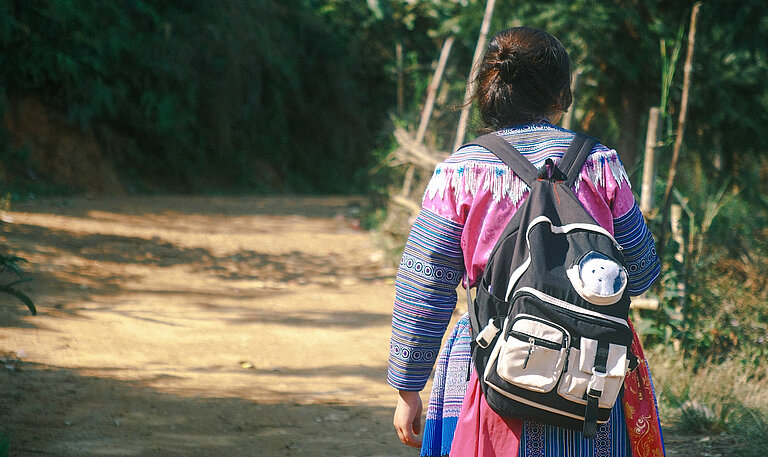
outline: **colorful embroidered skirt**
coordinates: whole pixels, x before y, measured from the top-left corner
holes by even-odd
[[[436,363],[431,395],[427,409],[421,455],[429,457],[448,455],[467,388],[471,358],[471,333],[468,315],[465,314],[458,322],[444,344]]]

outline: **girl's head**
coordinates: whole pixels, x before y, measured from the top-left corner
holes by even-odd
[[[495,35],[490,43],[478,73],[475,97],[484,123],[489,126],[496,129],[523,123],[540,121],[545,118],[566,111],[572,102],[570,60],[566,51],[558,40],[546,32],[537,29],[525,27],[517,27],[504,30]]]

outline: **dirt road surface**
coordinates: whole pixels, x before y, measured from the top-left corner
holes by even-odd
[[[370,234],[359,230],[355,215],[361,201],[348,198],[290,198],[139,197],[91,199],[51,199],[14,204],[13,211],[0,214],[0,249],[30,261],[22,266],[34,280],[18,287],[36,302],[40,315],[33,317],[9,295],[0,295],[0,452],[17,457],[48,456],[316,456],[320,457],[417,456],[418,451],[399,444],[391,424],[395,394],[385,383],[394,269]],[[710,442],[710,437],[667,437],[668,456],[727,455],[727,438]]]
[[[115,199],[56,199],[16,204],[2,219],[3,248],[30,261],[23,266],[35,279],[19,287],[33,298],[40,312],[35,318],[9,296],[0,296],[0,355],[8,367],[0,369],[0,433],[9,437],[11,456],[405,456],[418,454],[398,442],[390,422],[395,395],[385,382],[394,270],[368,234],[357,229],[354,198],[269,198],[144,197]]]

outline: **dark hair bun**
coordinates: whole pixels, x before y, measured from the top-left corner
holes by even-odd
[[[519,66],[519,60],[514,53],[511,53],[502,60],[497,64],[497,68],[500,76],[503,82],[508,84],[513,82],[518,72]]]
[[[500,31],[492,39],[478,72],[475,96],[482,120],[488,126],[495,129],[527,123],[538,122],[550,115],[567,110],[572,103],[570,61],[567,52],[557,39],[543,30],[526,27],[517,27]]]

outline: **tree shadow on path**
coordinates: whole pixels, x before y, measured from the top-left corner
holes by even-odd
[[[309,455],[321,457],[358,456],[410,456],[413,452],[399,443],[391,426],[391,411],[387,408],[325,404],[261,404],[238,398],[210,398],[188,397],[162,393],[142,385],[141,381],[124,381],[83,376],[72,371],[60,368],[25,365],[20,372],[0,371],[0,433],[10,439],[10,455],[21,457],[45,455],[67,456],[166,456],[288,456]]]

